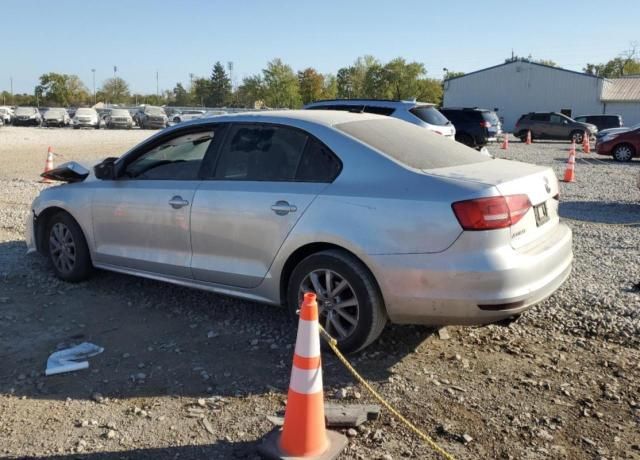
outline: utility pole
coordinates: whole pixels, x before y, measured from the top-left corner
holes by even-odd
[[[94,106],[96,103],[96,97],[95,78],[95,73],[96,69],[92,67],[91,71],[92,71],[93,89],[93,98]]]
[[[114,85],[112,105],[115,101],[115,98],[117,93],[117,89],[118,83],[116,75],[117,70],[117,66],[115,65],[113,66],[114,72]]]
[[[193,87],[193,83],[194,75],[193,73],[189,73],[190,82],[190,86],[189,91],[191,91]]]
[[[232,99],[234,94],[233,74],[234,65],[233,61],[228,61],[227,65],[228,67],[229,74],[229,78],[231,89],[231,93]],[[233,106],[233,102],[232,100],[232,104]]]
[[[157,69],[156,74],[156,94],[159,104],[159,73]]]
[[[11,100],[11,104],[14,105],[13,85],[13,79],[11,75],[10,77],[10,88]]]

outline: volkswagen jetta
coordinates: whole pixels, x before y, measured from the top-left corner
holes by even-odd
[[[479,156],[474,150],[404,121],[373,114],[311,110],[225,115],[186,122],[159,132],[118,158],[108,158],[90,170],[72,162],[48,172],[46,176],[69,183],[43,190],[33,203],[26,233],[29,250],[46,254],[57,277],[72,282],[86,279],[94,267],[199,288],[265,303],[288,305],[294,312],[304,291],[318,294],[321,321],[346,352],[364,348],[378,337],[387,322],[436,325],[488,323],[515,315],[552,294],[569,275],[572,261],[571,230],[558,219],[558,183],[551,168]]]

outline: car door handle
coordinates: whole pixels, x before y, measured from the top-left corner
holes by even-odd
[[[287,201],[278,201],[273,205],[271,206],[271,210],[275,212],[278,215],[285,215],[291,212],[296,212],[298,208],[294,205],[290,205]]]
[[[182,197],[180,196],[174,196],[168,202],[170,206],[174,209],[178,209],[188,205],[190,203],[186,200],[182,199]]]

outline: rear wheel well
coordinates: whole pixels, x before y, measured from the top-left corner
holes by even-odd
[[[54,206],[47,208],[38,215],[35,222],[35,227],[34,231],[37,249],[41,254],[46,255],[48,247],[47,242],[47,237],[46,233],[49,220],[55,215],[60,212],[63,212],[70,215],[75,220],[67,211],[59,207]]]
[[[339,250],[349,254],[362,263],[372,276],[376,284],[376,286],[380,291],[378,283],[373,274],[364,261],[352,252],[338,245],[330,243],[309,243],[309,244],[302,246],[291,254],[285,263],[281,272],[280,281],[280,301],[281,305],[285,306],[287,302],[287,289],[289,280],[293,271],[298,264],[307,257],[318,252],[329,250]]]

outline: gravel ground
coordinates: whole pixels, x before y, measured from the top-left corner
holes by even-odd
[[[67,159],[90,161],[122,153],[153,131],[81,131],[5,127],[0,130],[0,400],[0,456],[11,458],[40,457],[68,459],[157,458],[254,458],[261,438],[272,428],[266,417],[284,409],[296,325],[280,309],[102,271],[86,282],[71,286],[54,279],[40,256],[24,256],[23,222],[31,200],[44,185],[35,182],[44,164],[48,144]],[[456,458],[547,459],[640,459],[640,267],[638,263],[640,225],[619,226],[640,221],[640,193],[634,183],[640,171],[640,160],[621,165],[593,154],[580,155],[576,167],[577,182],[561,186],[561,215],[574,231],[574,273],[558,292],[514,322],[490,326],[449,328],[448,340],[423,327],[389,327],[375,345],[352,358],[354,364],[379,391]],[[342,459],[439,458],[384,411],[379,419],[349,433],[349,446]],[[91,359],[90,370],[44,378],[45,358],[58,347],[85,340],[104,346],[106,352]],[[497,156],[551,166],[561,178],[569,146],[565,143],[535,143],[528,147],[514,140],[508,152],[490,147]],[[364,389],[355,384],[337,360],[327,353],[323,358],[326,399],[350,403],[373,402]]]

